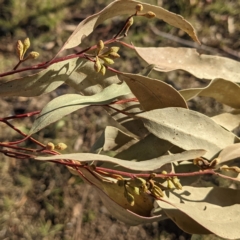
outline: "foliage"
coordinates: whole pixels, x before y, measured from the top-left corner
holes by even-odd
[[[194,49],[182,48],[139,48],[122,41],[126,37],[136,21],[146,18],[150,21],[155,17],[163,20],[167,23],[184,31],[195,41],[199,43],[195,30],[183,17],[156,6],[131,0],[119,0],[113,2],[101,11],[83,20],[62,47],[56,56],[43,63],[24,68],[19,68],[22,63],[37,58],[39,54],[34,51],[27,53],[30,46],[29,38],[17,42],[16,50],[19,61],[13,70],[0,74],[1,77],[12,76],[17,73],[33,70],[42,70],[37,73],[19,78],[13,78],[7,81],[1,80],[0,97],[11,97],[15,96],[36,97],[53,91],[64,83],[75,89],[78,94],[68,94],[57,97],[48,103],[41,111],[1,118],[0,120],[25,138],[12,142],[2,142],[0,152],[10,157],[52,162],[65,165],[74,174],[78,175],[96,189],[112,215],[130,225],[163,220],[170,217],[182,230],[192,234],[214,234],[220,237],[230,239],[240,238],[240,232],[238,226],[239,217],[240,191],[235,187],[239,181],[240,138],[232,132],[239,124],[239,63],[230,59],[208,55],[199,55]],[[67,115],[83,107],[101,105],[115,121],[115,126],[108,126],[92,147],[91,153],[80,153],[60,154],[67,146],[63,143],[56,144],[51,143],[43,144],[36,140],[32,135]],[[58,57],[64,50],[74,48],[81,44],[83,38],[92,33],[96,27],[107,19],[127,14],[126,20],[113,37],[103,42],[100,38],[95,45],[76,53],[62,57]],[[203,88],[176,89],[159,79],[153,79],[148,76],[151,71],[169,72],[180,69],[186,71],[198,78],[210,80],[210,84]],[[125,73],[110,67],[120,57],[119,50],[125,47],[136,52],[148,65],[142,74]],[[188,108],[188,101],[197,96],[210,97],[225,105],[230,106],[233,110],[211,118]],[[26,134],[12,124],[13,120],[37,115],[29,133]],[[203,182],[199,181],[199,177],[206,175],[218,179],[224,179],[229,188],[213,185],[207,188]],[[27,148],[20,146],[26,139],[35,144],[36,148]],[[47,224],[42,230],[51,228],[51,224]]]

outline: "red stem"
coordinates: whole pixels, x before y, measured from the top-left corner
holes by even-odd
[[[13,146],[5,143],[0,143],[0,146],[13,149],[25,151],[32,152],[37,152],[40,150],[25,148]],[[42,148],[41,150],[43,150]]]
[[[40,111],[36,111],[32,112],[23,114],[16,115],[3,118],[0,118],[0,121],[4,122],[5,120],[16,119],[20,118],[29,117],[36,115],[40,113]]]
[[[45,145],[41,143],[33,138],[24,133],[7,121],[5,120],[1,121],[4,122],[6,124],[21,135],[24,136],[24,139],[14,142],[8,143],[10,145],[14,145],[22,142],[26,140],[27,139],[31,140],[31,141],[40,146],[44,148],[45,148]]]
[[[123,104],[129,102],[138,102],[140,101],[136,98],[131,98],[129,99],[125,99],[111,102],[109,105],[116,104]]]
[[[28,154],[16,152],[7,150],[0,150],[0,152],[4,153],[6,156],[20,159],[33,158],[33,156]]]

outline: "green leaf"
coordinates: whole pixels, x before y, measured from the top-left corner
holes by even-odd
[[[56,160],[65,159],[69,159],[81,162],[93,162],[91,161],[107,162],[119,165],[128,169],[139,171],[153,171],[168,163],[178,161],[188,160],[196,158],[201,156],[205,154],[207,152],[204,150],[199,149],[195,150],[191,150],[176,154],[168,155],[163,156],[149,160],[139,162],[127,161],[115,158],[110,157],[103,155],[87,153],[80,153],[66,154],[58,155],[47,157],[35,157],[34,159],[43,161]]]
[[[215,99],[219,102],[227,105],[233,108],[240,108],[240,97],[239,99],[240,93],[240,88],[238,84],[222,79],[215,79],[211,81],[209,85],[203,88],[193,88],[181,90],[180,91],[181,94],[184,98],[187,101],[197,96],[211,97]]]
[[[146,112],[136,115],[135,117],[142,119],[146,128],[152,133],[156,136],[162,139],[166,140],[179,147],[186,150],[195,149],[203,149],[207,150],[205,157],[210,159],[215,156],[218,152],[227,146],[236,142],[239,142],[239,139],[233,133],[229,132],[221,127],[208,117],[204,115],[197,112],[181,108],[166,108],[164,109],[159,109]]]
[[[129,93],[130,91],[126,84],[122,83],[124,84],[118,85],[114,84],[106,88],[101,92],[95,95],[91,96],[84,96],[77,94],[69,94],[63,95],[54,99],[46,105],[40,113],[40,114],[34,122],[29,134],[30,135],[42,129],[52,123],[60,119],[64,116],[69,114],[79,109],[93,104],[98,105],[103,105],[109,103],[118,97]]]
[[[184,190],[180,191],[169,192],[164,199],[166,201],[157,201],[157,203],[164,211],[180,228],[189,233],[202,234],[213,233],[221,237],[228,239],[236,239],[240,238],[239,220],[240,208],[240,190],[221,188],[204,188],[184,187]]]
[[[193,40],[199,43],[199,41],[197,37],[194,29],[190,23],[188,22],[181,16],[164,9],[160,7],[136,1],[129,0],[125,1],[115,1],[110,4],[98,13],[91,16],[87,18],[80,23],[72,34],[68,39],[60,51],[78,46],[82,41],[82,39],[92,33],[95,28],[100,24],[106,20],[113,17],[126,14],[130,15],[135,13],[135,8],[138,3],[142,4],[144,8],[144,13],[150,11],[154,12],[156,14],[156,18],[160,19],[173,26],[181,29],[191,36]]]
[[[178,107],[187,108],[186,102],[177,90],[176,90],[170,85],[158,80],[150,78],[140,75],[124,73],[118,75],[119,79],[126,82],[135,96],[137,97],[143,109],[147,111],[150,110],[169,107]]]
[[[162,72],[167,72],[180,69],[188,72],[200,79],[209,79],[222,78],[234,82],[240,82],[240,63],[231,59],[223,57],[202,54],[200,55],[195,49],[191,48],[174,48],[170,47],[154,48],[155,47],[147,48],[142,48],[136,47],[135,49],[139,56],[145,61],[149,64],[155,64],[155,70]]]
[[[48,93],[54,90],[65,82],[68,77],[80,66],[86,61],[78,58],[74,58],[69,60],[60,62],[53,64],[46,69],[35,74],[20,78],[16,79],[0,84],[0,97],[20,96],[31,97],[38,96],[43,94]]]

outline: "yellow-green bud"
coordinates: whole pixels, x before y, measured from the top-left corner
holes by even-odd
[[[51,142],[49,142],[48,144],[47,142],[46,149],[52,151],[55,149],[55,145]]]
[[[99,60],[98,56],[96,56],[96,60],[94,64],[94,68],[97,73],[100,72],[100,71],[102,67],[102,66]]]
[[[182,186],[179,180],[175,175],[172,179],[172,181],[174,185],[176,188],[176,189],[181,190],[182,188]]]
[[[126,28],[126,29],[132,26],[134,21],[133,22],[133,17],[132,17],[130,18],[129,19],[127,23]]]
[[[23,57],[24,55],[29,47],[30,47],[30,42],[29,38],[26,38],[23,42],[24,49],[23,52]]]
[[[110,52],[108,55],[109,57],[115,59],[115,58],[119,58],[120,56],[118,53],[114,52]]]
[[[137,177],[133,177],[135,178],[132,178],[129,182],[130,185],[136,187],[144,187],[142,186],[146,185],[146,180],[142,178]]]
[[[37,52],[34,51],[30,52],[27,58],[28,59],[34,59],[38,58],[39,54],[38,52]]]
[[[105,75],[106,71],[106,67],[103,65],[101,65],[100,73],[103,75]]]
[[[98,47],[99,53],[103,48],[104,50],[104,42],[101,40],[100,39],[97,45],[97,49]]]
[[[104,63],[109,65],[114,64],[114,62],[111,58],[105,57],[100,58],[104,61]]]
[[[148,11],[148,12],[142,15],[143,16],[144,16],[150,19],[156,17],[156,14],[154,12],[150,11]]]
[[[169,178],[167,181],[167,187],[170,189],[174,189],[175,187],[173,183]]]
[[[116,46],[112,46],[114,47],[110,47],[109,51],[107,52],[111,53],[115,52],[116,54],[118,52],[120,48]]]
[[[21,40],[18,40],[16,46],[16,52],[19,59],[20,60],[24,59],[23,58],[23,52],[24,48],[23,44]]]
[[[125,30],[124,36],[127,36],[129,28],[133,25],[134,20],[132,16],[128,21],[126,25]]]
[[[68,146],[64,143],[57,143],[59,144],[55,145],[55,148],[58,150],[65,150],[67,147]]]
[[[137,4],[136,7],[136,11],[140,11],[139,12],[143,10],[143,5],[141,4]]]

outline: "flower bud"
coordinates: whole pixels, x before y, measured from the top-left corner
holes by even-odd
[[[101,70],[101,66],[102,67],[100,62],[98,56],[96,56],[96,60],[94,64],[94,68],[97,73]]]
[[[114,52],[110,52],[108,55],[109,57],[115,59],[115,58],[119,58],[120,56],[118,53]]]
[[[56,149],[62,151],[60,150],[65,150],[67,147],[68,146],[64,143],[59,143],[56,145],[55,146]]]
[[[106,71],[106,67],[103,65],[101,65],[100,73],[103,75],[105,75]]]
[[[135,8],[137,12],[138,10],[139,12],[143,10],[143,5],[141,4],[137,4]]]
[[[23,44],[21,40],[18,40],[16,46],[16,52],[19,59],[20,60],[24,59],[23,58],[23,52],[24,48]]]
[[[164,197],[164,194],[162,190],[160,190],[162,189],[157,186],[155,184],[153,188],[151,191],[152,194],[156,197],[160,198]]]
[[[114,62],[111,58],[105,57],[100,58],[104,61],[104,63],[109,65],[114,64]]]
[[[129,29],[133,24],[134,20],[132,16],[128,21],[126,25],[125,30],[124,36],[127,36]]]
[[[51,142],[49,142],[48,144],[47,142],[46,149],[52,151],[55,149],[55,145]]]
[[[97,43],[97,48],[99,52],[104,49],[104,44],[102,40],[98,40],[100,41]]]
[[[176,188],[176,189],[181,190],[182,188],[182,186],[179,180],[175,175],[172,179],[172,181],[174,185]]]
[[[110,47],[109,51],[107,52],[111,53],[115,52],[116,54],[118,52],[120,48],[116,46],[112,46],[114,47]]]
[[[144,187],[142,186],[146,185],[146,180],[142,178],[137,177],[133,177],[135,178],[132,178],[129,182],[131,186],[138,187]]]
[[[34,51],[30,52],[27,58],[28,59],[34,59],[38,58],[39,54],[38,52],[37,52]]]
[[[167,181],[167,187],[170,189],[174,189],[175,187],[173,183],[169,178]]]
[[[30,42],[29,38],[26,38],[23,42],[24,49],[23,50],[23,57],[24,55],[29,47],[30,47]]]
[[[144,16],[150,19],[156,17],[156,14],[154,12],[150,11],[148,11],[148,12],[142,15],[143,16]]]

